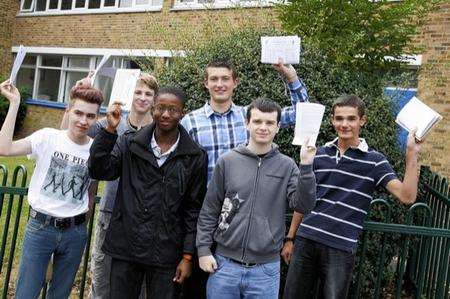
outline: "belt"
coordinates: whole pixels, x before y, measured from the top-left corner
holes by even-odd
[[[30,209],[30,217],[42,223],[48,224],[54,226],[55,228],[62,229],[66,229],[82,224],[86,221],[86,213],[77,215],[76,216],[63,218],[55,217],[39,212],[31,208]]]
[[[252,263],[240,261],[229,258],[228,258],[230,261],[245,267],[254,267],[258,265],[260,264],[258,263]]]

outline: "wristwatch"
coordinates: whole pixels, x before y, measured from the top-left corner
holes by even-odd
[[[283,243],[290,242],[288,241],[293,242],[294,242],[294,238],[290,237],[285,237],[283,241],[285,242]]]

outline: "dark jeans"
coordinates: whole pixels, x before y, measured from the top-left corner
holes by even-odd
[[[110,280],[111,291],[110,298],[114,299],[133,298],[139,298],[144,277],[145,275],[147,291],[147,299],[175,299],[179,297],[180,289],[180,285],[172,280],[175,276],[176,268],[166,268],[149,266],[138,263],[121,260],[112,258]]]
[[[346,299],[351,280],[355,259],[355,254],[338,250],[305,238],[297,237],[295,243],[293,256],[290,263],[284,293],[285,299],[304,298],[314,298],[315,287],[318,279],[320,279],[319,292],[319,298],[332,299]]]

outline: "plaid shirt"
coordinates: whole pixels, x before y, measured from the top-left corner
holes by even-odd
[[[247,107],[238,106],[233,103],[228,111],[222,114],[214,111],[207,102],[204,106],[187,114],[182,120],[181,123],[193,139],[205,149],[208,155],[208,184],[211,179],[214,167],[219,157],[239,145],[248,143],[249,135],[245,124]],[[288,84],[291,96],[292,106],[282,108],[280,127],[288,127],[295,124],[295,104],[300,101],[303,102],[308,102],[308,96],[305,85],[300,81]]]

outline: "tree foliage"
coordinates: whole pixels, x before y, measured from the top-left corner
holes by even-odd
[[[277,6],[277,10],[284,30],[289,33],[300,35],[308,45],[312,45],[324,51],[328,58],[338,63],[344,64],[348,67],[368,69],[380,68],[385,69],[397,64],[385,57],[401,59],[403,54],[417,54],[421,47],[411,42],[418,33],[418,29],[427,19],[428,13],[437,7],[441,0],[407,0],[395,2],[384,0],[371,1],[367,0],[291,0]]]

